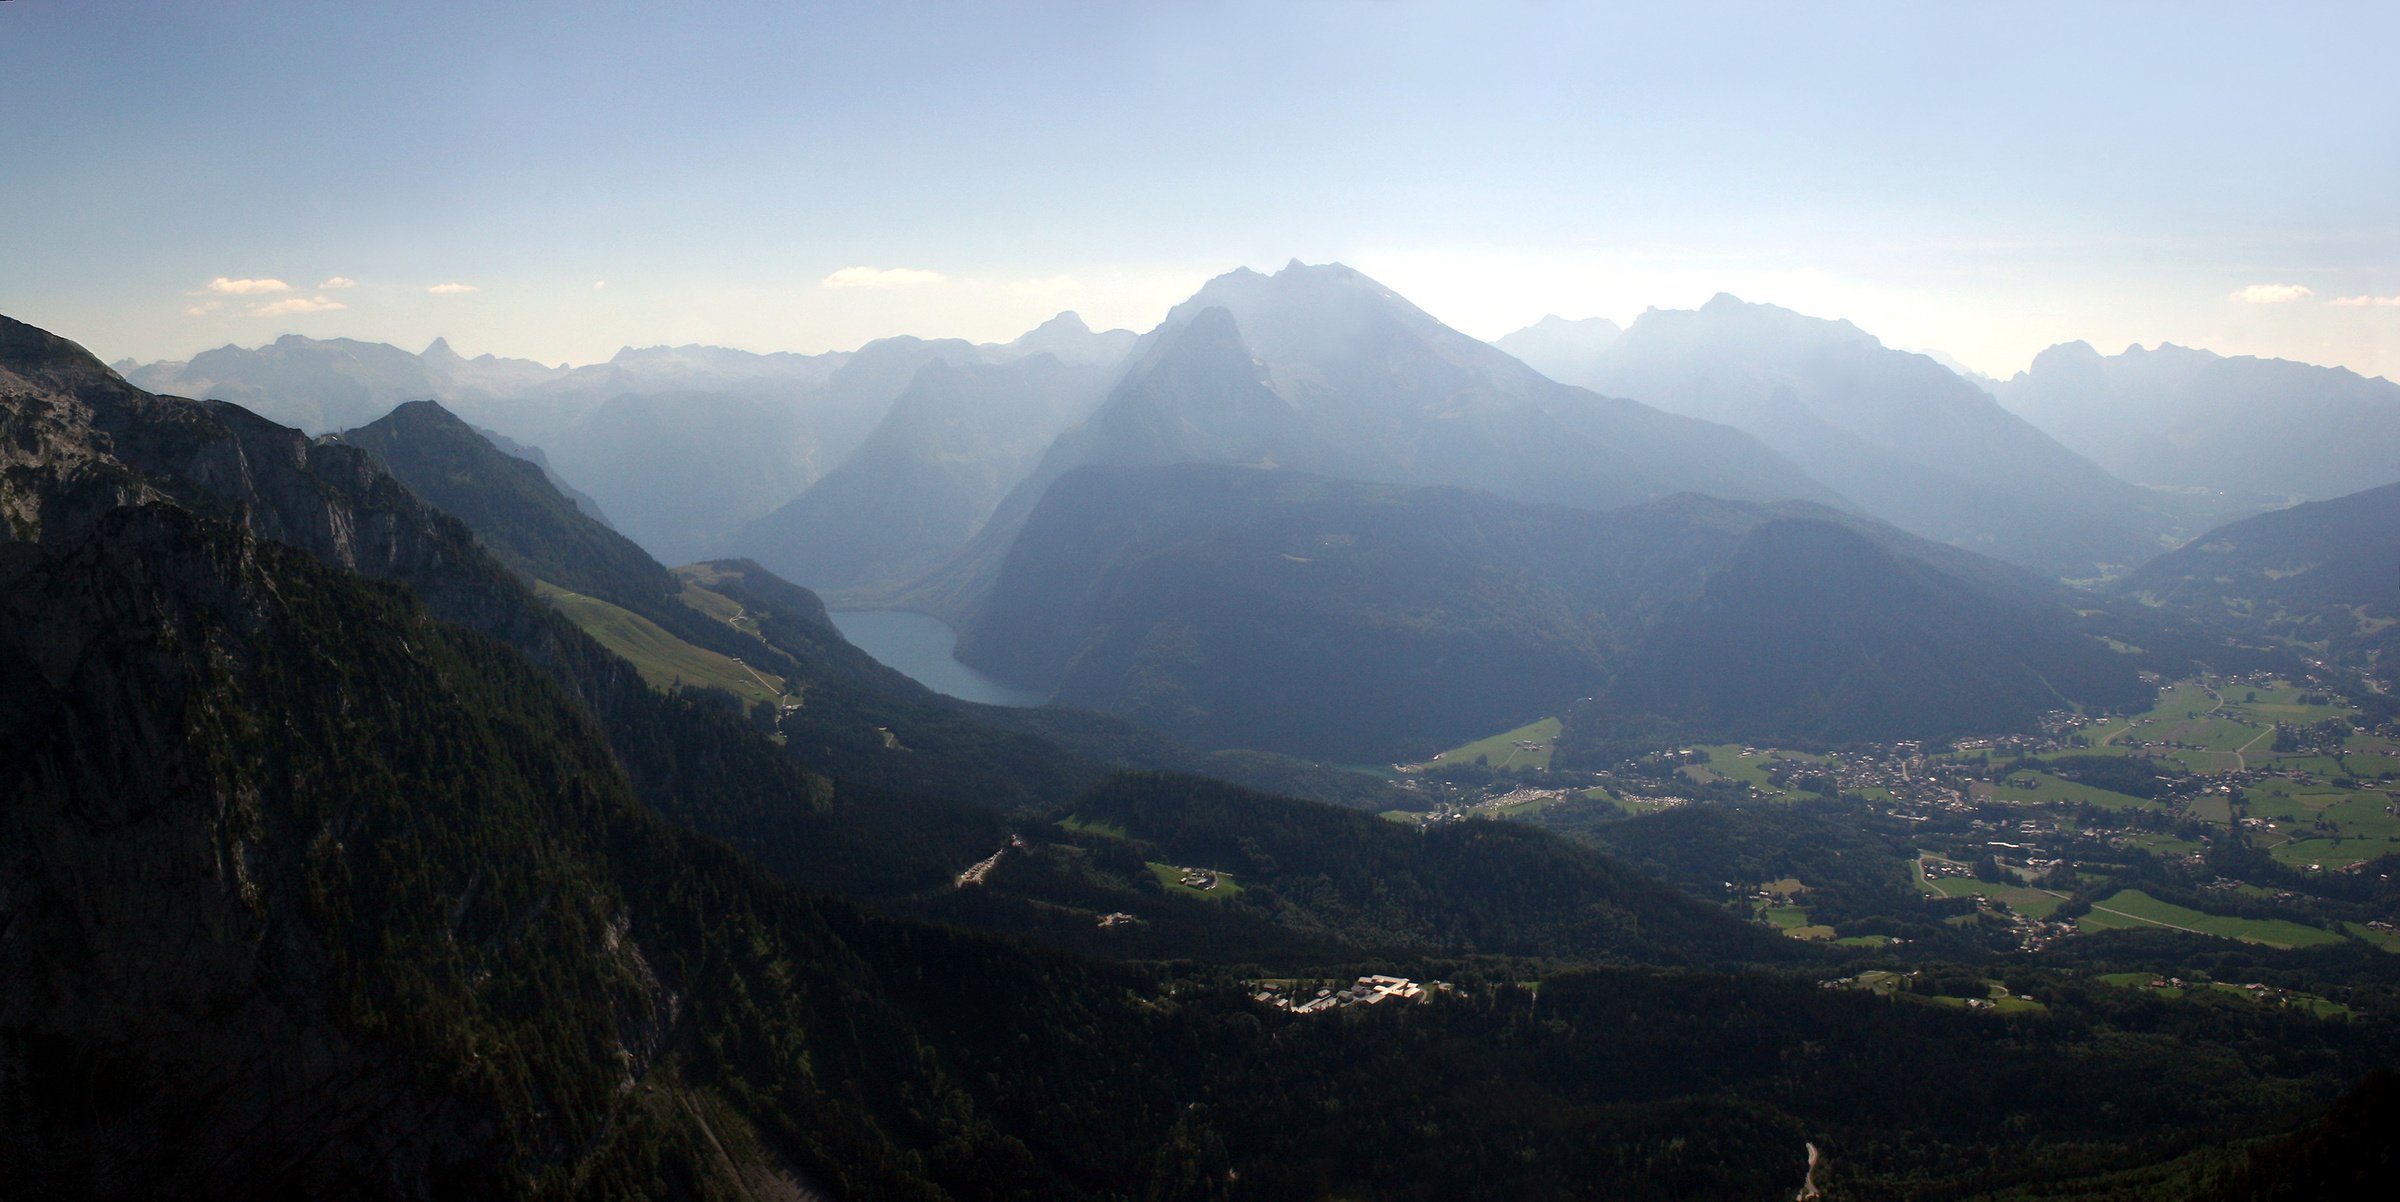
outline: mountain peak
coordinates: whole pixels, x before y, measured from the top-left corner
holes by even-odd
[[[1087,323],[1074,310],[1067,310],[1059,313],[1028,332],[1028,336],[1050,333],[1070,333],[1087,334],[1091,332]]]
[[[0,370],[38,384],[64,388],[99,380],[122,382],[120,377],[81,345],[29,324],[0,315]]]
[[[457,354],[444,337],[436,337],[418,357],[429,361],[442,362],[453,362],[462,361],[462,357]]]

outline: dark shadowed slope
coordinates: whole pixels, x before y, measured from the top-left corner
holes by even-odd
[[[2077,628],[2062,591],[2020,571],[1813,506],[1765,506],[1687,496],[1613,512],[1527,505],[1471,491],[1356,484],[1280,471],[1185,465],[1160,469],[1085,469],[1062,479],[1036,511],[962,638],[960,656],[1002,677],[1056,690],[1060,701],[1122,713],[1203,746],[1253,746],[1367,761],[1427,750],[1557,711],[1581,697],[1602,696],[1614,710],[1684,719],[1720,732],[1835,740],[2012,727],[2069,700],[2118,701],[2138,688],[2131,669]]]

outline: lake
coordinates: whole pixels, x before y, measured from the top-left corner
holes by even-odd
[[[952,627],[931,615],[902,611],[834,611],[829,615],[842,636],[883,664],[938,692],[970,702],[1017,707],[1039,706],[1048,699],[1044,693],[1011,686],[958,661],[953,655],[958,637]]]

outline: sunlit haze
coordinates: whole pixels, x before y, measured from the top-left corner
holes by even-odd
[[[2175,343],[2400,375],[2400,115],[2388,83],[2400,12],[2390,6],[1121,4],[797,6],[778,4],[135,4],[22,0],[0,7],[0,71],[15,102],[0,135],[0,311],[76,335],[103,357],[165,358],[296,333],[588,363],[627,345],[703,342],[760,350],[844,348],[896,333],[1003,340],[1066,308],[1098,327],[1147,328],[1211,275],[1295,259],[1351,263],[1467,333],[1491,339],[1551,313],[1629,320],[1647,307],[1693,307],[1720,291],[1856,323],[1894,346],[1938,351],[2003,376],[2057,341]]]

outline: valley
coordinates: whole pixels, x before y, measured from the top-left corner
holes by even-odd
[[[78,881],[109,870],[108,797],[158,795],[145,763],[210,783],[203,801],[146,810],[156,862],[125,904],[206,912],[219,933],[290,924],[272,1030],[334,1040],[376,1097],[404,1089],[373,1057],[484,1064],[395,1112],[527,1141],[445,1157],[374,1116],[288,1120],[342,1136],[272,1172],[315,1191],[355,1191],[389,1160],[532,1197],[571,1177],[626,1195],[719,1196],[667,1181],[836,1183],[853,1196],[1113,1196],[1202,1173],[1217,1197],[1551,1193],[1652,1181],[1655,1197],[1748,1195],[1789,1179],[1797,1146],[1823,1196],[2110,1198],[2129,1155],[2163,1196],[2209,1196],[2237,1167],[2342,1120],[2400,1048],[2400,719],[2382,656],[2400,613],[2358,561],[2384,554],[2386,489],[2237,521],[2133,567],[2124,548],[2176,520],[2133,504],[2013,564],[1955,544],[2001,538],[1874,516],[1783,459],[1775,420],[1741,432],[1539,379],[1348,269],[1222,276],[1150,335],[1109,338],[1063,317],[1011,344],[891,342],[815,365],[693,353],[628,358],[650,371],[795,372],[886,418],[837,466],[734,537],[662,529],[626,488],[579,501],[576,476],[424,399],[316,439],[230,404],[151,395],[31,326],[0,326],[8,416],[0,729],[38,752],[6,776],[11,820],[65,858],[0,861],[0,957],[58,992],[156,956],[184,956],[177,1003],[232,1007],[261,988],[216,934],[89,927]],[[0,1107],[0,1149],[100,1148],[228,1073],[259,1106],[302,1117],[350,1103],[292,1053],[150,1025],[130,1049],[75,1013],[13,1002],[0,1067],[41,1095],[68,1087],[35,1038],[120,1065],[99,1119]],[[1961,421],[2088,485],[2090,471],[1937,380]],[[1593,439],[1641,442],[1654,477],[1553,471]],[[186,1145],[250,1166],[234,1136],[200,1129],[152,1144],[133,1171],[160,1180]],[[1923,382],[1925,368],[1836,330],[1851,370]],[[1815,389],[1815,350],[1758,370]],[[1497,1153],[1425,1162],[1428,1131]],[[666,567],[651,548],[753,551]],[[761,560],[824,576],[841,608]],[[1758,488],[1702,495],[1727,462]],[[592,1118],[559,1119],[547,1096],[584,1098]]]

